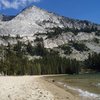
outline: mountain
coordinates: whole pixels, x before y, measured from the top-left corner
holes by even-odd
[[[2,30],[5,30],[2,32],[4,33],[0,32],[1,34],[10,34],[14,35],[19,34],[25,36],[34,35],[36,33],[41,33],[45,32],[44,33],[48,31],[48,29],[55,27],[66,28],[64,27],[75,28],[79,29],[88,27],[91,28],[92,26],[95,27],[100,27],[100,26],[93,23],[87,21],[83,21],[75,20],[69,18],[63,17],[53,13],[51,13],[41,9],[34,6],[30,7],[26,9],[25,9],[15,17],[11,20],[9,22],[5,23],[3,27],[6,28]],[[1,19],[4,20],[4,18],[5,16],[2,16]],[[5,18],[6,19],[8,17]]]
[[[15,17],[16,16],[8,16],[0,14],[0,21],[9,21]]]
[[[29,40],[33,46],[35,46],[35,42],[34,41],[38,38],[43,38],[44,47],[46,48],[50,48],[56,51],[59,51],[59,54],[62,56],[70,57],[71,58],[75,58],[78,60],[83,60],[87,58],[88,54],[92,52],[96,52],[99,53],[100,51],[100,44],[99,46],[100,38],[100,25],[85,20],[81,20],[73,19],[67,17],[61,16],[57,14],[44,10],[35,6],[31,6],[31,7],[24,9],[22,12],[15,16],[8,16],[0,15],[0,43],[6,45],[7,45],[9,41],[10,44],[16,44],[18,40],[23,42],[26,44],[27,44]],[[70,51],[72,52],[69,54],[67,54],[69,50]],[[20,39],[15,37],[18,37],[19,35]]]

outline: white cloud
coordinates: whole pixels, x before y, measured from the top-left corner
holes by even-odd
[[[0,0],[0,7],[4,9],[10,8],[17,9],[20,7],[23,7],[31,3],[36,2],[40,2],[40,0],[11,0],[13,1],[7,0]]]

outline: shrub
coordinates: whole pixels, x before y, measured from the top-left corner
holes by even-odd
[[[72,53],[72,48],[69,46],[65,44],[65,45],[60,46],[61,49],[64,50],[64,54],[68,54],[68,55]]]
[[[93,40],[95,43],[99,43],[99,39],[95,38]]]
[[[88,58],[89,59],[85,60],[85,64],[88,68],[96,70],[100,72],[100,54],[94,53],[93,54],[89,54]]]
[[[84,51],[88,51],[89,50],[85,44],[76,42],[74,43],[73,41],[72,46],[77,50],[83,52]]]

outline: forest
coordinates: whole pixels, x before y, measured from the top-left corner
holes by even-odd
[[[52,49],[48,49],[44,47],[43,40],[44,39],[40,38],[37,37],[34,41],[34,42],[36,45],[34,46],[28,41],[27,45],[20,41],[17,41],[17,44],[13,45],[12,46],[9,42],[7,46],[1,45],[0,48],[0,74],[7,75],[36,75],[53,74],[79,74],[81,70],[81,68],[95,70],[96,72],[100,72],[100,54],[95,53],[89,54],[88,59],[85,59],[87,60],[80,62],[82,61],[78,61],[75,59],[68,58],[64,57],[61,57],[58,52]],[[75,42],[71,42],[71,45],[69,46],[67,45],[63,45],[58,48],[61,48],[63,50],[65,55],[70,55],[72,52],[72,50],[70,46],[73,46],[75,49],[81,52],[83,51],[87,51],[89,50],[84,44]],[[81,31],[83,30],[72,29],[66,28],[67,29],[54,28],[55,31],[50,33],[49,31],[47,34],[47,38],[51,38],[60,34],[64,31],[65,32],[71,31],[76,34]],[[91,29],[86,29],[82,31],[95,31],[96,29],[92,27]],[[10,38],[10,35],[6,36],[0,37],[6,40],[6,39]],[[16,37],[16,39],[20,39],[21,38],[18,34]],[[33,59],[29,59],[29,57],[27,56],[33,57]],[[98,42],[97,40],[94,41]],[[34,58],[36,57],[38,57],[39,58]],[[98,32],[97,33],[98,35]]]
[[[83,68],[95,70],[99,72],[100,70],[100,66],[99,68],[100,62],[100,54],[95,54],[97,53],[91,54],[89,54],[89,57],[85,61],[80,63],[80,62],[75,59],[66,58],[64,57],[60,57],[58,52],[51,50],[48,51],[46,48],[44,48],[42,44],[37,44],[37,46],[33,47],[30,42],[26,45],[21,43],[19,40],[17,44],[13,46],[9,44],[6,47],[4,46],[1,47],[0,50],[4,49],[4,54],[2,58],[1,56],[0,65],[0,73],[6,75],[36,75],[53,74],[79,74],[81,67],[83,67],[81,63],[86,67]],[[39,58],[35,59],[28,60],[30,59],[26,56],[28,55],[35,56],[39,56]],[[26,46],[26,49],[22,47],[25,46]],[[68,46],[67,48],[69,49]]]
[[[53,74],[74,74],[74,73],[78,74],[79,72],[79,62],[74,59],[69,59],[60,57],[58,53],[59,52],[52,51],[54,50],[49,50],[49,51],[40,44],[36,44],[38,45],[35,47],[33,47],[29,42],[26,46],[26,48],[24,51],[23,45],[22,43],[18,41],[19,42],[15,45],[13,46],[12,47],[9,43],[7,47],[3,47],[3,45],[0,49],[3,48],[4,50],[4,54],[0,61],[0,73],[6,75],[36,75]],[[40,56],[38,57],[40,58],[36,59],[29,60],[26,54],[33,56],[35,55],[36,56]]]

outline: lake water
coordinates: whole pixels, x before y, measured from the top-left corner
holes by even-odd
[[[88,74],[74,75],[66,75],[60,76],[48,77],[53,79],[55,80],[55,84],[63,88],[67,91],[69,91],[78,95],[79,97],[80,95],[81,100],[100,100],[100,73],[95,73],[97,74]]]

